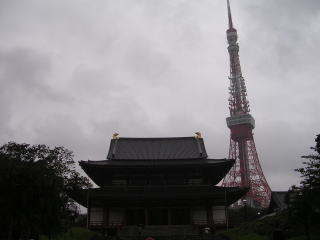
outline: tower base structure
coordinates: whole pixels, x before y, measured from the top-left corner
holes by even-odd
[[[271,196],[271,190],[264,175],[261,167],[256,149],[251,126],[247,124],[243,124],[239,125],[231,126],[230,146],[229,151],[229,158],[236,160],[234,165],[224,179],[222,185],[224,187],[234,187],[238,186],[245,187],[249,187],[249,191],[242,199],[238,201],[238,205],[244,206],[244,205],[253,207],[262,208],[268,207]]]

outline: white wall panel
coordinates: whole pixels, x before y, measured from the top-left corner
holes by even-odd
[[[213,211],[213,219],[215,224],[226,224],[226,214],[225,207],[223,206],[214,206],[212,207]]]
[[[207,222],[207,215],[206,210],[203,206],[203,208],[198,207],[200,208],[192,208],[191,211],[192,222],[196,224],[202,224]]]
[[[90,208],[90,225],[99,225],[103,223],[103,208],[99,208],[93,207],[94,208]]]
[[[119,225],[124,223],[125,217],[125,212],[123,208],[110,208],[109,211],[109,224],[112,225]]]

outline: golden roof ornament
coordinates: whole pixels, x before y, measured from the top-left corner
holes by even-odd
[[[118,138],[119,134],[117,133],[113,133],[112,138],[113,139],[118,139],[119,137]]]
[[[195,138],[202,139],[202,134],[199,132],[195,132],[196,135]]]

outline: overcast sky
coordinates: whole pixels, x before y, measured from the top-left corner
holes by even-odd
[[[225,120],[228,115],[228,77],[229,67],[226,36],[227,18],[226,2],[222,0],[87,0],[0,0],[0,134],[0,145],[11,141],[48,144],[52,146],[62,145],[74,151],[76,160],[99,160],[105,159],[113,131],[124,137],[160,137],[193,136],[196,131],[202,132],[210,158],[224,158],[228,156],[229,133]],[[314,0],[235,0],[231,1],[233,20],[239,35],[241,65],[246,82],[252,114],[256,120],[255,141],[263,170],[272,190],[287,190],[290,185],[299,183],[299,175],[293,171],[302,164],[300,156],[311,152],[309,147],[314,145],[315,135],[319,133],[320,113],[320,65],[319,60],[320,26],[320,0]]]

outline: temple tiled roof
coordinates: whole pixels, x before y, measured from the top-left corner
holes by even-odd
[[[202,138],[188,137],[177,137],[173,138],[124,138],[112,139],[110,145],[109,152],[106,159],[123,160],[162,160],[169,159],[167,160],[184,159],[192,159],[207,158],[207,155],[203,140]]]
[[[192,186],[143,186],[139,187],[135,186],[126,186],[122,187],[114,186],[79,191],[76,195],[74,192],[73,198],[79,203],[85,206],[88,194],[93,201],[114,204],[121,204],[129,202],[134,203],[134,202],[147,204],[148,202],[155,201],[161,202],[162,205],[169,204],[173,201],[178,201],[190,202],[191,206],[196,202],[209,203],[216,205],[228,205],[234,203],[248,191],[248,188],[232,187],[204,186]]]
[[[141,160],[123,160],[119,161],[115,160],[98,160],[94,161],[90,160],[86,161],[80,161],[80,165],[85,168],[88,167],[115,167],[119,166],[132,167],[157,167],[162,166],[166,167],[175,166],[207,166],[205,167],[212,166],[230,166],[230,167],[234,164],[234,160],[226,159],[205,159],[200,158],[196,159],[178,159],[180,160],[174,159],[175,160],[168,159],[166,160],[160,159],[156,161],[147,159]]]
[[[107,179],[110,179],[115,172],[126,176],[138,174],[146,176],[149,174],[158,174],[163,173],[167,174],[174,173],[183,173],[186,175],[191,175],[196,171],[201,174],[202,177],[206,177],[211,179],[213,184],[217,184],[222,179],[232,166],[234,164],[234,160],[224,159],[189,159],[185,160],[183,159],[177,160],[112,160],[90,161],[81,161],[80,165],[87,174],[97,185],[102,186]]]

